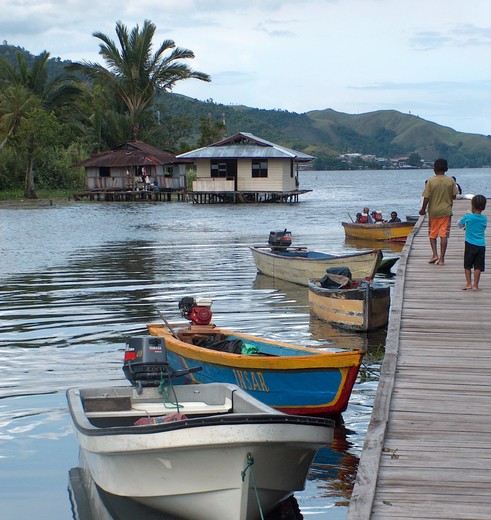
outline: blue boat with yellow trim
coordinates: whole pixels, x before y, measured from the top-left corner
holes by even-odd
[[[192,323],[170,324],[161,314],[165,324],[147,324],[150,335],[164,338],[168,361],[173,370],[187,370],[202,367],[200,371],[193,371],[185,377],[186,384],[215,382],[233,383],[247,391],[257,399],[276,409],[288,414],[318,416],[337,416],[346,409],[365,351],[359,350],[328,351],[323,349],[306,347],[266,339],[218,327],[211,323],[211,301],[206,299],[198,300],[188,296],[180,301],[181,314]]]

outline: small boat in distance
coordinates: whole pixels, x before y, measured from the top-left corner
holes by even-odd
[[[273,277],[301,285],[307,286],[309,279],[322,277],[328,268],[343,267],[348,267],[355,278],[373,278],[382,260],[382,251],[378,249],[341,254],[332,253],[310,250],[305,247],[291,247],[291,233],[285,229],[284,231],[270,232],[268,246],[254,246],[250,247],[258,272]]]
[[[80,446],[80,455],[94,482],[103,490],[114,495],[130,498],[147,506],[183,519],[196,520],[253,520],[261,518],[296,491],[304,489],[308,470],[317,451],[332,443],[334,422],[327,419],[286,415],[267,406],[236,386],[222,383],[195,385],[172,385],[172,379],[178,376],[168,367],[164,340],[148,337],[130,338],[125,351],[125,372],[133,386],[74,388],[67,390],[68,405]]]
[[[310,280],[308,287],[310,308],[313,315],[340,328],[361,332],[368,332],[386,326],[388,322],[390,303],[390,287],[381,283],[351,280],[348,276],[327,272],[323,279]]]
[[[305,347],[224,329],[211,323],[211,300],[184,297],[179,304],[181,315],[190,321],[183,323],[171,323],[160,313],[165,324],[147,324],[150,335],[165,339],[167,357],[173,370],[202,368],[184,378],[184,383],[198,383],[221,382],[236,384],[259,400],[276,409],[289,414],[301,415],[337,417],[346,409],[365,351],[361,350],[347,350],[337,351]]]
[[[406,240],[407,237],[413,229],[416,222],[412,221],[413,222],[385,222],[373,224],[350,222],[342,222],[346,237],[370,240]]]

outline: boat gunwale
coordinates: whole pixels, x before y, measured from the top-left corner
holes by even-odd
[[[306,248],[298,248],[298,253],[302,252],[304,253],[313,252],[325,254],[326,257],[311,258],[300,255],[299,256],[291,255],[287,256],[276,253],[268,246],[249,246],[250,250],[269,256],[271,256],[275,258],[288,260],[292,259],[309,262],[323,262],[327,260],[342,260],[346,258],[361,257],[369,256],[373,255],[377,256],[382,254],[381,249],[376,248],[364,251],[356,251],[351,253],[341,254],[335,254],[314,250],[310,250]],[[285,248],[285,252],[296,252],[295,249]]]
[[[200,427],[242,425],[273,424],[288,424],[310,426],[322,426],[328,428],[334,428],[335,423],[332,419],[318,417],[295,415],[289,415],[272,409],[270,413],[262,411],[257,412],[213,414],[209,416],[188,418],[176,421],[144,425],[116,426],[99,427],[91,423],[85,412],[79,388],[69,388],[66,393],[70,415],[77,430],[88,437],[132,435],[149,435]],[[232,390],[232,397],[236,391]],[[147,415],[142,411],[142,416]]]
[[[329,294],[340,294],[360,292],[360,293],[373,292],[376,294],[378,292],[386,292],[390,293],[390,286],[386,284],[379,282],[372,283],[355,287],[342,288],[325,288],[318,285],[319,279],[311,279],[308,283],[308,288],[313,292],[318,295],[323,296]]]
[[[350,227],[355,229],[358,228],[375,229],[379,229],[390,228],[388,229],[396,228],[400,228],[409,227],[413,228],[416,222],[411,222],[407,221],[405,222],[388,222],[376,223],[346,222],[342,222],[343,227]]]
[[[276,371],[280,370],[291,371],[323,369],[327,370],[340,369],[348,369],[359,365],[366,351],[361,349],[333,352],[323,352],[318,349],[269,340],[217,327],[213,331],[222,333],[226,335],[258,342],[262,342],[290,349],[294,351],[306,351],[309,355],[277,356],[245,355],[218,351],[184,342],[172,335],[165,325],[157,324],[146,324],[151,336],[162,337],[166,338],[166,349],[177,355],[199,361],[203,361],[211,364],[237,368],[254,369],[263,371],[272,370]],[[162,334],[157,334],[156,329],[162,330]]]

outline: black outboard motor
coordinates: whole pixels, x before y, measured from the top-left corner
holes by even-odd
[[[162,373],[168,374],[169,368],[165,346],[165,339],[151,336],[130,337],[126,344],[124,359],[123,370],[126,377],[133,386],[157,386],[160,384]]]
[[[276,250],[284,250],[292,244],[292,237],[291,232],[286,229],[282,231],[271,231],[269,236],[268,243],[273,251]]]
[[[173,378],[187,375],[193,372],[200,371],[202,367],[196,367],[180,370],[172,370],[168,361],[166,348],[164,338],[149,336],[130,337],[126,344],[124,359],[123,371],[126,377],[132,385],[136,387],[138,393],[141,393],[142,387],[155,387],[160,385],[163,380],[170,385]]]

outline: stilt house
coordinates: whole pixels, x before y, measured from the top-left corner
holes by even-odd
[[[140,141],[129,141],[112,150],[102,152],[74,165],[84,167],[86,172],[86,187],[88,191],[116,191],[120,190],[131,191],[153,190],[154,188],[159,191],[173,191],[185,189],[186,185],[185,175],[186,161],[178,160],[174,154],[166,152]]]
[[[219,202],[296,201],[299,194],[311,190],[300,190],[298,177],[299,165],[314,160],[313,156],[275,144],[248,133],[242,132],[203,148],[178,155],[177,160],[191,160],[196,163],[197,175],[192,188],[194,202]]]

